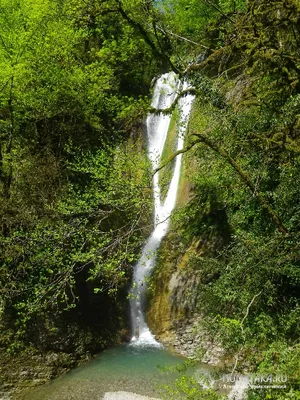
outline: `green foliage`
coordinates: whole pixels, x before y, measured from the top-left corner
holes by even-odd
[[[299,382],[295,377],[299,376],[298,360],[300,271],[299,266],[299,206],[300,202],[299,179],[299,61],[299,3],[294,1],[278,1],[218,2],[214,1],[192,2],[171,2],[179,6],[178,20],[176,33],[210,48],[202,51],[193,43],[177,44],[188,57],[189,63],[183,63],[179,56],[178,63],[194,87],[197,94],[190,122],[190,143],[199,143],[193,147],[190,164],[189,178],[192,186],[191,200],[174,217],[174,230],[183,243],[185,250],[186,271],[177,271],[182,278],[185,274],[197,276],[197,287],[193,288],[198,301],[197,307],[211,339],[221,343],[226,350],[228,367],[241,369],[245,366],[258,373],[287,373],[291,379],[285,390],[253,390],[248,393],[249,399],[299,398]]]
[[[140,226],[147,223],[146,215],[152,195],[143,189],[149,185],[146,174],[147,166],[144,155],[133,152],[132,145],[118,147],[107,159],[107,152],[98,151],[93,155],[89,153],[81,154],[69,167],[71,171],[88,175],[87,185],[72,183],[56,207],[56,214],[52,213],[50,221],[40,220],[30,231],[22,230],[14,231],[13,235],[3,239],[4,248],[1,278],[2,284],[2,298],[7,307],[10,303],[17,314],[18,335],[21,339],[26,337],[27,329],[36,317],[50,309],[54,312],[71,309],[82,300],[78,291],[78,275],[87,270],[85,277],[95,289],[93,293],[106,292],[112,296],[123,286],[127,284],[130,266],[140,245]],[[14,279],[19,275],[23,279]],[[125,179],[127,186],[122,185]]]
[[[173,387],[170,386],[165,388],[166,392],[166,397],[162,397],[165,399],[178,399],[199,400],[224,400],[226,397],[219,395],[212,389],[203,389],[201,385],[194,378],[184,375],[176,380]]]
[[[171,0],[165,0],[161,2],[164,12],[163,26],[165,34],[171,43],[173,51],[173,57],[180,66],[184,67],[187,61],[198,62],[202,60],[204,55],[208,53],[210,49],[214,49],[218,48],[224,44],[224,25],[229,21],[233,21],[239,13],[246,10],[248,3],[244,0],[205,1]],[[222,24],[222,30],[217,28],[218,24]]]
[[[150,171],[144,150],[141,124],[149,104],[148,93],[152,78],[158,71],[161,61],[153,59],[153,49],[143,31],[136,28],[138,23],[148,26],[142,2],[136,2],[136,10],[127,2],[112,1],[96,4],[74,0],[62,1],[12,1],[0,0],[0,173],[1,309],[0,326],[8,332],[0,344],[15,350],[30,341],[37,345],[48,346],[47,337],[56,330],[52,343],[63,342],[69,324],[78,326],[78,338],[89,324],[103,336],[98,342],[103,344],[106,336],[114,338],[117,330],[123,327],[119,313],[125,315],[125,288],[130,278],[130,266],[135,259],[150,220],[152,197],[150,183]],[[96,323],[89,310],[93,306],[99,315]],[[111,317],[115,312],[115,322]]]
[[[96,339],[102,348],[115,339],[114,333],[124,326],[126,287],[130,278],[130,268],[148,231],[151,202],[150,170],[144,151],[141,123],[147,111],[152,77],[167,65],[182,72],[194,87],[197,95],[190,124],[190,141],[199,140],[199,144],[193,147],[193,167],[189,175],[193,191],[190,201],[174,218],[180,256],[193,245],[193,254],[188,260],[187,271],[199,277],[197,306],[212,336],[221,341],[230,356],[239,355],[255,372],[296,373],[285,393],[251,391],[248,398],[281,399],[299,396],[297,357],[299,357],[299,235],[300,195],[299,166],[300,160],[299,123],[299,4],[295,1],[167,0],[162,2],[115,0],[100,2],[23,0],[0,0],[0,211],[1,219],[0,326],[7,331],[0,343],[11,351],[17,351],[29,341],[44,348],[51,343],[67,342],[68,351],[82,351]],[[199,391],[197,382],[184,376],[168,396],[195,399],[219,399],[212,390]],[[168,158],[174,144],[170,142],[162,158]],[[171,255],[168,269],[173,272],[175,263]],[[201,142],[199,133],[209,140]]]
[[[271,374],[274,376],[284,377],[284,383],[285,389],[276,390],[268,389],[258,390],[252,389],[248,391],[248,396],[249,400],[264,399],[274,399],[278,400],[289,399],[298,399],[300,395],[299,366],[299,343],[289,347],[286,343],[274,341],[268,349],[262,352],[257,370],[257,374]]]

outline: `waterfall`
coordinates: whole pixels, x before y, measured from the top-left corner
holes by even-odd
[[[154,229],[143,248],[141,256],[134,268],[133,281],[130,299],[132,331],[132,338],[131,343],[139,345],[145,345],[160,346],[148,328],[145,318],[144,311],[145,306],[146,280],[150,273],[154,265],[156,257],[156,252],[169,226],[169,218],[176,202],[176,196],[179,182],[182,156],[181,154],[176,157],[172,177],[168,189],[167,194],[164,201],[161,200],[159,181],[159,173],[156,173],[153,178],[154,204]],[[148,155],[154,169],[158,167],[162,154],[167,136],[171,118],[170,115],[156,115],[150,114],[147,119]],[[152,102],[152,107],[159,109],[165,109],[170,107],[176,98],[178,90],[181,86],[183,90],[188,87],[187,83],[181,84],[174,73],[169,73],[161,76],[157,81],[154,90]],[[187,95],[178,101],[180,114],[177,132],[178,136],[177,141],[177,150],[182,150],[184,143],[184,137],[193,100],[193,95]]]

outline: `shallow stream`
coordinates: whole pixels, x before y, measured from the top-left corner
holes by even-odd
[[[184,363],[185,359],[175,355],[160,347],[143,347],[132,345],[121,345],[116,347],[106,350],[90,362],[69,372],[55,380],[51,383],[35,389],[25,396],[23,400],[98,400],[103,399],[105,393],[121,391],[128,392],[155,397],[161,397],[161,391],[160,387],[165,384],[171,384],[180,375],[175,366],[179,366]],[[172,371],[163,371],[162,369],[167,366],[173,366]]]

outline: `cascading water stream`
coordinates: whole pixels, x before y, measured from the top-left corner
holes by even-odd
[[[165,200],[161,201],[159,181],[159,173],[156,173],[153,178],[154,202],[154,229],[143,249],[142,254],[134,269],[133,280],[133,286],[131,290],[131,298],[130,302],[131,308],[132,336],[132,343],[139,345],[143,345],[160,346],[151,333],[145,320],[144,312],[146,288],[146,280],[150,273],[155,262],[156,254],[162,239],[167,232],[169,224],[169,218],[175,205],[180,174],[182,154],[176,157],[173,173]],[[171,118],[169,115],[149,115],[147,119],[148,153],[154,170],[158,167],[162,154],[168,131]],[[176,98],[177,92],[181,84],[174,73],[169,73],[163,75],[157,80],[154,91],[152,103],[152,107],[159,109],[165,109],[170,107]],[[193,96],[187,95],[179,100],[180,117],[177,131],[178,133],[177,150],[182,150],[184,143],[184,137],[193,100]],[[183,83],[183,89],[187,89],[187,84]]]

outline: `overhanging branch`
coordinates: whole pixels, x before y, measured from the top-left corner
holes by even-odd
[[[163,168],[176,157],[180,154],[186,153],[198,143],[204,143],[211,149],[224,158],[232,167],[237,173],[242,181],[248,188],[250,190],[261,206],[269,216],[279,231],[284,234],[289,235],[289,231],[284,225],[280,218],[270,204],[256,188],[249,176],[233,158],[229,154],[226,150],[203,134],[195,133],[191,135],[198,138],[183,149],[176,152],[169,157],[167,161],[154,170],[154,174],[161,170]]]
[[[133,19],[127,14],[122,6],[121,1],[117,0],[118,7],[121,15],[133,28],[139,32],[145,41],[149,46],[150,47],[157,58],[164,58],[166,62],[170,65],[173,71],[177,74],[181,73],[180,72],[174,65],[170,59],[165,53],[166,52],[160,52],[157,48],[155,44],[151,39],[148,34],[148,33],[141,24]]]
[[[183,154],[187,152],[196,145],[200,141],[197,141],[193,142],[189,145],[184,148],[185,149],[179,150],[174,153],[162,164],[154,170],[153,175],[160,171],[162,169],[166,166],[174,159],[180,154]]]
[[[170,107],[163,109],[158,109],[151,107],[149,108],[149,112],[157,115],[162,114],[167,115],[173,112],[176,106],[181,98],[187,96],[185,95],[191,94],[195,95],[199,94],[199,91],[195,88],[189,88],[180,92],[177,96]]]
[[[227,151],[207,137],[201,134],[192,134],[197,137],[197,141],[205,144],[213,150],[218,154],[222,156],[233,168],[237,172],[240,177],[242,181],[250,190],[261,206],[267,213],[280,232],[287,234],[290,234],[286,228],[274,209],[270,205],[268,202],[256,188],[249,176],[233,158],[227,152]]]

